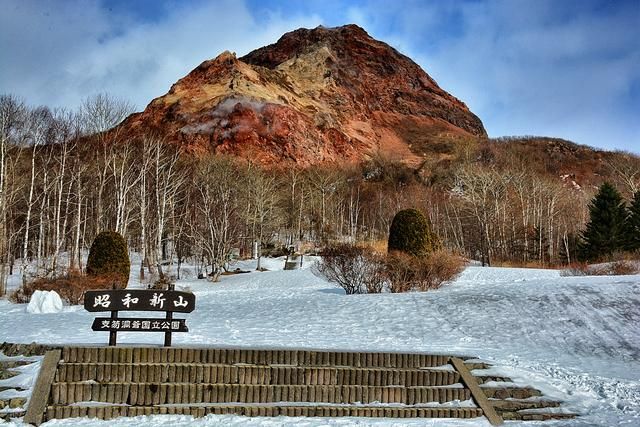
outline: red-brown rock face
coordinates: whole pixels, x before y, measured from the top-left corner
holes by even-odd
[[[373,39],[362,29],[354,25],[335,28],[300,29],[286,34],[275,44],[258,49],[239,59],[227,51],[212,60],[205,61],[188,75],[174,84],[167,94],[152,101],[143,112],[132,115],[122,124],[128,134],[135,135],[152,130],[194,152],[210,151],[241,156],[265,164],[289,162],[303,166],[325,162],[361,161],[374,152],[411,163],[417,163],[421,157],[412,146],[417,138],[421,144],[441,135],[468,136],[487,136],[482,123],[462,102],[441,89],[418,65],[386,44]]]

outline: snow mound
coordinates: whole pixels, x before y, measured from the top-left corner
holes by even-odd
[[[36,290],[33,294],[27,307],[27,312],[32,314],[53,313],[58,313],[63,311],[63,303],[58,293],[54,291],[44,291]]]

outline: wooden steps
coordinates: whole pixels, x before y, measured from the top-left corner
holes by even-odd
[[[263,385],[227,384],[157,383],[54,383],[52,389],[52,404],[57,405],[65,405],[79,402],[92,401],[145,406],[149,405],[203,403],[222,403],[229,402],[252,403],[293,402],[308,402],[350,404],[361,403],[366,404],[374,402],[413,405],[436,402],[441,403],[457,400],[469,400],[471,396],[468,389],[457,387],[417,387],[337,386],[315,385]]]
[[[64,362],[59,365],[55,381],[64,382],[96,381],[101,382],[153,382],[158,383],[171,382],[241,384],[264,385],[353,385],[384,386],[399,385],[406,386],[441,386],[459,383],[459,374],[453,371],[422,369],[398,369],[302,366],[270,366],[179,363],[121,363],[68,363]]]
[[[483,392],[488,398],[493,399],[526,399],[532,397],[536,397],[541,396],[541,392],[539,390],[529,387],[519,387],[505,386],[503,387],[481,387]]]
[[[447,365],[451,356],[445,355],[394,353],[346,352],[329,352],[298,350],[264,350],[230,349],[140,347],[64,347],[62,356],[62,360],[66,363],[185,363],[238,365],[242,364],[255,365],[277,365],[300,366],[360,367],[401,368],[409,369],[427,367],[434,367]]]
[[[0,397],[0,418],[8,420],[24,416],[27,399],[23,394],[25,390],[20,386],[12,382],[3,381],[14,377],[20,374],[19,368],[30,364],[37,363],[37,360],[29,360],[25,358],[4,358],[0,360],[0,392],[4,397]]]
[[[164,414],[191,415],[197,417],[202,417],[209,414],[224,415],[231,414],[255,417],[272,417],[277,416],[300,417],[375,417],[410,418],[473,418],[482,416],[482,410],[478,408],[411,408],[374,406],[288,405],[230,405],[191,406],[103,406],[95,407],[63,406],[50,406],[47,410],[47,419],[81,417],[85,416],[99,418],[106,420],[122,416],[129,416]]]
[[[502,414],[504,419],[551,419],[569,416],[565,414],[539,412],[546,408],[557,407],[561,403],[542,399],[539,391],[529,387],[517,387],[509,378],[489,375],[473,376],[470,370],[491,368],[488,364],[464,357],[456,359],[457,368],[450,364],[451,356],[445,355],[285,350],[131,347],[71,347],[63,349],[52,381],[43,420],[84,416],[108,419],[123,416],[170,414],[201,416],[212,414],[231,414],[253,416],[440,418],[467,418],[480,417],[491,412],[492,422],[498,424]],[[475,389],[474,395],[468,386],[469,381],[478,385],[492,383]],[[476,404],[478,393],[484,396],[481,408]],[[467,380],[462,381],[462,370]]]

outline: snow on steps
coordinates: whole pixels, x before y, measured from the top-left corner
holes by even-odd
[[[450,355],[384,353],[188,348],[120,347],[99,348],[65,347],[57,367],[44,415],[44,420],[84,416],[108,419],[117,417],[158,414],[175,414],[199,416],[210,414],[232,414],[252,416],[283,416],[431,418],[471,418],[483,416],[484,410],[475,404],[471,394],[458,372],[449,365]],[[507,419],[525,419],[540,420],[574,416],[557,412],[540,412],[547,408],[556,408],[561,403],[541,398],[538,390],[514,385],[509,378],[473,375],[478,384],[491,382],[493,386],[481,388],[497,412]],[[487,369],[489,365],[461,356],[467,369]]]
[[[22,355],[14,356],[5,354],[0,344],[0,418],[7,420],[24,416],[28,399],[29,385],[38,372],[41,356],[26,356]]]

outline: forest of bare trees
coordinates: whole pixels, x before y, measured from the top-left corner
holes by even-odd
[[[217,278],[237,250],[243,256],[260,254],[274,247],[318,248],[328,241],[367,242],[378,249],[386,239],[392,217],[400,209],[414,207],[424,211],[446,247],[484,263],[502,262],[547,265],[573,262],[577,239],[588,218],[588,203],[596,189],[592,186],[579,188],[558,176],[543,175],[528,167],[526,162],[491,162],[478,155],[453,163],[445,175],[434,182],[423,179],[406,166],[377,157],[364,165],[344,167],[276,168],[264,169],[252,163],[214,155],[188,156],[152,133],[140,139],[129,139],[112,128],[133,111],[129,105],[103,94],[87,99],[79,111],[53,110],[44,107],[32,108],[12,96],[0,96],[0,295],[9,274],[19,274],[25,283],[35,277],[52,277],[82,270],[87,250],[98,231],[115,230],[124,236],[130,248],[144,260],[139,276],[150,280],[180,273],[180,267],[185,261],[198,265],[202,274]],[[625,195],[633,194],[640,186],[637,156],[621,156],[622,161],[607,165]]]

